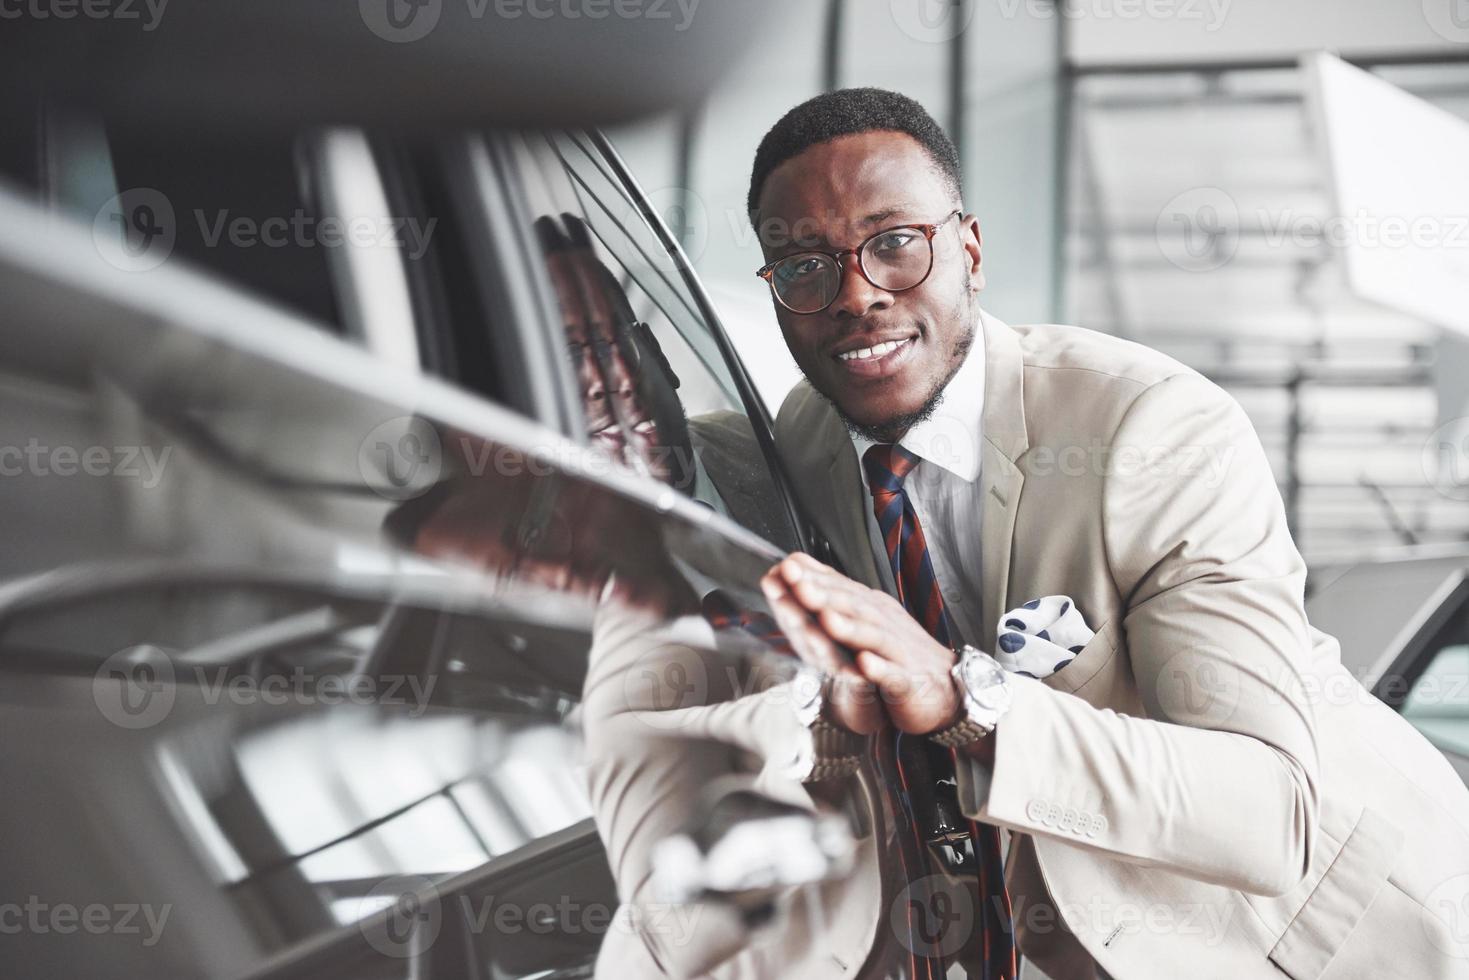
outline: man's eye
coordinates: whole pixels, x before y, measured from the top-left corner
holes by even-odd
[[[918,236],[910,230],[900,230],[882,234],[874,242],[872,247],[879,252],[889,252],[902,250],[911,244]]]
[[[811,276],[819,271],[822,264],[820,260],[814,257],[805,257],[800,259],[785,263],[780,270],[782,278],[788,281],[792,281]]]

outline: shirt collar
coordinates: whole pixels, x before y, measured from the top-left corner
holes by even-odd
[[[971,484],[979,477],[981,463],[981,424],[984,402],[985,364],[983,324],[976,323],[974,340],[963,363],[945,388],[940,402],[930,418],[912,427],[898,443],[925,461],[936,465]],[[849,433],[858,460],[864,486],[868,480],[860,462],[867,449],[877,443],[859,434]]]

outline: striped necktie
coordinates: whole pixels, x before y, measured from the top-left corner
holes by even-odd
[[[952,632],[921,525],[903,484],[920,460],[915,454],[897,445],[881,444],[870,447],[862,457],[877,521],[889,560],[898,597],[910,614],[941,644],[952,648]],[[969,820],[969,829],[979,877],[981,958],[984,980],[1015,980],[1018,972],[1010,902],[1005,884],[998,829]],[[937,760],[952,770],[958,759],[952,750]],[[905,784],[905,798],[913,798]]]

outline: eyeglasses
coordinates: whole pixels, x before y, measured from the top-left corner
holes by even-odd
[[[759,269],[756,274],[767,281],[776,299],[783,307],[797,314],[814,314],[825,310],[840,293],[843,275],[842,258],[855,254],[859,272],[873,287],[889,292],[899,292],[915,288],[927,279],[933,264],[933,239],[940,228],[962,211],[956,209],[938,223],[904,225],[882,230],[869,237],[855,248],[836,252],[806,251],[785,256]]]

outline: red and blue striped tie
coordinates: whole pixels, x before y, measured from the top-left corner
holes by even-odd
[[[865,451],[863,462],[879,528],[891,565],[897,596],[907,610],[939,643],[952,648],[950,625],[921,526],[903,483],[920,460],[918,456],[898,445],[878,444]],[[998,829],[970,820],[970,835],[978,868],[983,980],[1015,980],[1018,972],[1010,902],[1004,878]],[[958,764],[955,752],[950,752],[946,761],[951,766]],[[911,799],[905,784],[905,797]]]

